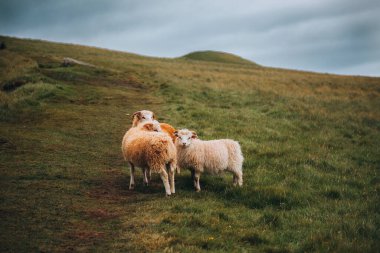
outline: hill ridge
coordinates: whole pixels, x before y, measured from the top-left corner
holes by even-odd
[[[202,51],[197,51],[191,52],[179,58],[181,58],[190,60],[194,60],[212,62],[240,64],[248,64],[257,66],[261,66],[256,63],[252,61],[245,59],[242,57],[229,52],[210,50],[200,50]]]

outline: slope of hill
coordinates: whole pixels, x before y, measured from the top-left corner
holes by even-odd
[[[160,59],[90,47],[4,37],[0,38],[5,43],[6,49],[0,51],[0,201],[0,252],[51,252],[74,251],[125,252],[158,251],[191,252],[220,251],[277,252],[376,252],[379,247],[379,212],[380,118],[380,78],[329,75],[252,66],[248,64],[223,64],[211,61],[191,61],[187,59]],[[195,130],[201,139],[232,138],[241,142],[244,155],[244,187],[233,188],[231,175],[201,175],[202,193],[193,192],[189,171],[184,169],[176,178],[177,194],[165,199],[163,187],[158,175],[154,175],[151,187],[143,187],[141,171],[138,171],[137,190],[128,191],[129,170],[122,158],[120,148],[121,138],[130,125],[131,113],[141,109],[149,109],[156,112],[159,120],[175,126]],[[65,56],[91,65],[62,64]]]
[[[235,55],[223,52],[211,51],[196,51],[198,52],[194,52],[184,55],[182,58],[186,59],[202,61],[207,61],[224,63],[243,64],[247,64],[259,66],[257,64],[245,59]]]

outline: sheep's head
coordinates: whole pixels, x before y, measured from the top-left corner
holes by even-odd
[[[177,138],[176,137],[176,142],[179,146],[186,147],[190,146],[191,143],[193,139],[197,139],[198,137],[196,133],[196,132],[188,130],[189,129],[183,129],[179,130],[175,130],[174,134]]]
[[[139,127],[140,127],[141,130],[148,131],[162,132],[162,130],[158,121],[157,120],[153,120],[153,121],[145,123],[140,123]]]
[[[132,127],[136,127],[138,124],[149,121],[155,120],[156,118],[153,112],[148,110],[142,110],[134,113],[132,117]]]

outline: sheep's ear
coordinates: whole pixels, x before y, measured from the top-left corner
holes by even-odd
[[[197,139],[198,137],[195,131],[191,131],[192,133],[192,137],[190,138]]]
[[[143,128],[148,131],[154,131],[154,128],[153,123],[147,123],[145,124],[144,124]]]
[[[138,111],[134,113],[133,112],[132,119],[132,127],[136,127],[138,124],[141,118],[142,113],[140,112],[142,111]]]
[[[136,111],[138,112],[133,113],[132,118],[133,120],[136,116],[138,119],[141,119],[141,111]]]
[[[152,115],[153,120],[156,120],[156,117],[154,113],[153,112],[153,117]]]
[[[173,132],[174,136],[178,137],[178,130],[176,130]]]

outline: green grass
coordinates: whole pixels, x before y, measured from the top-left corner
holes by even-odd
[[[202,61],[206,61],[223,63],[242,64],[247,64],[258,66],[258,65],[250,61],[235,55],[223,52],[211,51],[196,51],[198,52],[194,52],[184,55],[182,58],[186,59]]]
[[[0,252],[60,252],[64,251],[105,252],[139,252],[143,251],[198,252],[377,252],[379,248],[380,228],[379,203],[380,133],[380,78],[329,75],[253,66],[249,64],[230,64],[219,60],[161,59],[82,46],[0,37],[8,48],[0,51],[0,204]],[[160,120],[176,127],[194,129],[202,139],[231,138],[240,141],[244,155],[244,187],[234,188],[229,173],[219,176],[201,175],[202,192],[194,193],[189,171],[183,170],[176,178],[177,194],[165,199],[163,186],[157,174],[149,188],[143,187],[141,171],[137,173],[137,189],[128,191],[129,171],[122,158],[120,148],[122,136],[131,124],[131,113],[141,109],[149,109],[155,112]],[[70,57],[95,65],[62,67],[63,57]]]

